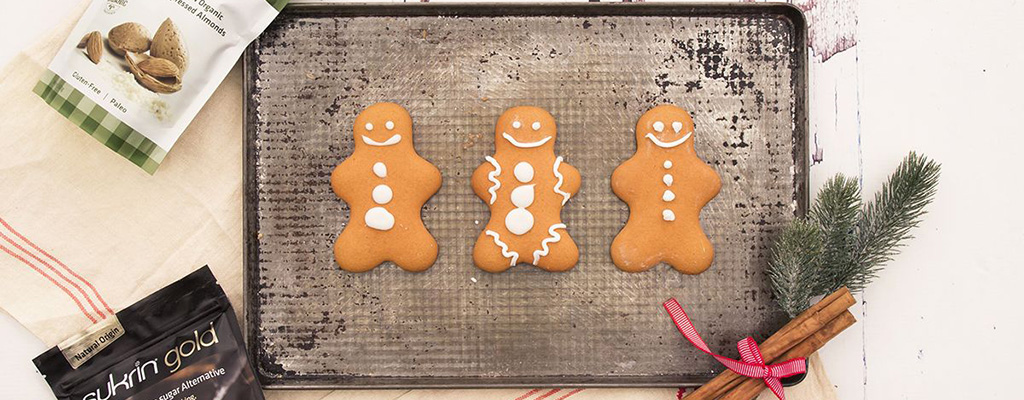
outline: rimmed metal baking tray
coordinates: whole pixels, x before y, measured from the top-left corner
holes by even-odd
[[[250,351],[262,383],[269,388],[342,388],[544,386],[672,386],[701,384],[722,368],[684,341],[660,307],[664,299],[677,297],[711,346],[728,353],[735,341],[751,333],[761,340],[786,320],[772,299],[765,274],[770,243],[783,225],[807,207],[807,135],[805,22],[797,8],[774,4],[468,4],[290,5],[245,55],[245,315]],[[413,275],[388,264],[364,274],[343,273],[333,262],[332,243],[348,220],[348,207],[331,192],[328,175],[352,150],[352,120],[360,110],[377,101],[397,101],[411,112],[417,151],[441,169],[445,186],[421,211],[426,224],[441,246],[439,260],[429,271]],[[517,105],[536,105],[551,111],[560,126],[556,151],[583,173],[583,188],[562,213],[582,252],[579,264],[567,273],[553,274],[523,265],[497,275],[473,267],[470,250],[489,213],[468,183],[474,168],[493,152],[493,124],[504,109]],[[634,152],[633,124],[644,111],[663,102],[688,108],[697,124],[696,145],[699,154],[723,177],[723,192],[702,211],[702,223],[718,251],[712,269],[698,276],[682,275],[664,265],[636,275],[616,270],[608,255],[609,243],[624,223],[629,209],[609,190],[610,171]]]

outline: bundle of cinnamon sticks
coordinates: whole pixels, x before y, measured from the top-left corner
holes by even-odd
[[[847,288],[843,287],[827,296],[792,320],[760,345],[762,356],[767,364],[785,361],[790,359],[809,356],[844,330],[856,322],[855,318],[848,308],[855,304],[855,299]],[[727,370],[722,373],[686,397],[685,400],[751,400],[766,388],[763,381],[742,376],[731,371]]]

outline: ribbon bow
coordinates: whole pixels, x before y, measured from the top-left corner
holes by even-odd
[[[697,332],[683,309],[675,299],[671,299],[662,304],[679,330],[696,348],[713,357],[731,371],[744,376],[757,379],[763,379],[765,383],[780,400],[785,400],[784,390],[780,379],[806,372],[805,358],[797,358],[773,365],[766,365],[755,340],[750,336],[736,343],[743,361],[730,359],[713,353]]]

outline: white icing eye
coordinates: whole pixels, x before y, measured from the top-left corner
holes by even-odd
[[[386,129],[390,130],[394,129],[394,123],[391,121],[387,121],[385,124]]]
[[[672,123],[672,126],[675,132],[678,133],[682,130],[683,126],[683,123],[678,121]]]
[[[516,129],[519,129],[521,127],[521,123],[519,121],[515,121],[512,123],[512,127]]]
[[[653,128],[655,131],[660,133],[661,132],[664,130],[664,123],[660,121],[657,121],[653,123]]]
[[[538,122],[534,122],[532,125],[532,129],[535,130],[535,131],[540,129],[541,125],[539,121]]]
[[[365,129],[368,131],[372,131],[374,127],[372,123],[366,123],[365,125]]]

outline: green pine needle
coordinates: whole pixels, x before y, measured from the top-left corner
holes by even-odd
[[[850,265],[854,264],[852,258],[857,246],[857,238],[854,234],[858,224],[861,205],[861,192],[856,180],[839,174],[827,181],[818,194],[818,198],[808,214],[808,219],[817,225],[822,233],[824,245],[822,252],[818,277],[813,283],[817,285],[812,290],[817,294],[831,292],[836,285],[842,286]]]
[[[806,219],[797,219],[785,228],[773,248],[768,273],[775,295],[782,309],[794,316],[808,307],[813,296],[825,295],[843,286],[855,291],[863,290],[876,276],[883,266],[894,258],[905,240],[911,238],[910,231],[919,224],[935,194],[941,167],[938,163],[912,152],[908,155],[875,196],[873,201],[862,206],[860,190],[856,181],[839,174],[832,178],[821,189]]]
[[[809,221],[798,219],[785,227],[772,250],[772,257],[768,271],[768,275],[776,298],[781,308],[792,317],[797,315],[806,308],[810,298],[815,294],[816,285],[815,267],[823,249],[823,237],[817,225]]]
[[[830,289],[834,290],[846,284],[851,290],[861,290],[875,278],[882,265],[892,260],[904,240],[912,238],[910,230],[919,225],[922,216],[926,214],[925,208],[933,199],[937,186],[941,168],[939,164],[913,152],[908,155],[875,196],[875,200],[862,209],[857,231],[857,248],[853,255],[851,264]]]

